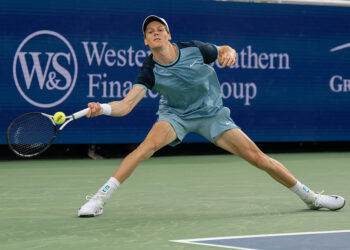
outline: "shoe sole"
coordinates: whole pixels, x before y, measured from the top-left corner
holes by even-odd
[[[91,214],[91,215],[78,215],[78,217],[89,218],[89,217],[95,217],[95,215]],[[97,215],[96,216],[97,216]]]
[[[104,212],[102,210],[100,213],[96,214],[81,214],[79,215],[78,213],[78,217],[95,217],[100,215]]]

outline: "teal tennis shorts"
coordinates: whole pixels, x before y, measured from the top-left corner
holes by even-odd
[[[225,131],[238,127],[230,117],[230,111],[228,107],[224,107],[218,111],[216,115],[208,117],[197,118],[187,119],[183,119],[175,114],[171,113],[163,113],[159,114],[158,121],[166,121],[170,123],[174,129],[178,138],[168,145],[174,146],[182,142],[183,139],[188,133],[193,132],[197,133],[201,135],[210,141],[215,144],[215,142],[218,136]]]

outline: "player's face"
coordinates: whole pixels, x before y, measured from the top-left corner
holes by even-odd
[[[146,45],[151,49],[153,49],[161,47],[166,44],[171,40],[171,36],[167,29],[166,28],[162,23],[155,21],[153,21],[147,25],[147,27],[145,31],[145,35],[144,40]]]

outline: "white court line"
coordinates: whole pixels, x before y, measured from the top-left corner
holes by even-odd
[[[230,249],[245,250],[260,250],[258,249],[249,248],[245,248],[234,246],[226,246],[214,244],[204,243],[194,242],[188,241],[188,242],[185,240],[169,240],[172,242],[188,244],[197,245],[210,246],[224,248]]]
[[[350,232],[350,230],[338,230],[334,231],[327,231],[305,232],[292,233],[274,234],[269,234],[251,235],[235,236],[219,237],[203,238],[189,239],[173,240],[169,240],[172,242],[188,244],[202,245],[219,247],[224,248],[236,249],[243,250],[257,250],[259,249],[245,248],[238,247],[232,246],[224,246],[215,244],[205,243],[195,242],[198,241],[221,240],[230,239],[238,239],[251,238],[272,237],[286,236],[301,235],[323,234],[342,233],[346,232]]]

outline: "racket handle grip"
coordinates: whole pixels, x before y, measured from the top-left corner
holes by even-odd
[[[75,113],[71,116],[73,116],[73,119],[78,119],[84,116],[88,113],[89,108],[85,108],[87,109],[84,109]]]

